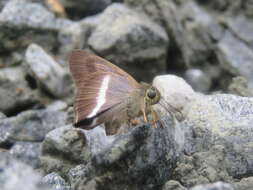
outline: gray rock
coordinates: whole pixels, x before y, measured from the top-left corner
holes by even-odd
[[[253,88],[253,67],[252,63],[253,59],[253,51],[244,43],[240,40],[235,37],[231,32],[227,31],[221,41],[218,43],[216,52],[220,63],[222,67],[232,74],[244,76],[248,81],[249,83],[249,87]]]
[[[247,1],[242,1],[243,11],[244,12],[246,13],[244,14],[250,18],[252,18],[253,16],[253,1],[251,0],[245,0]]]
[[[66,120],[67,116],[66,113],[58,111],[42,110],[33,110],[29,111],[23,112],[16,116],[4,119],[0,121],[0,144],[13,143],[17,141],[33,141],[40,142],[44,139],[46,134],[50,131],[58,127],[60,127],[66,125]]]
[[[43,146],[41,159],[44,170],[48,173],[49,172],[55,171],[59,172],[63,174],[76,165],[89,162],[91,157],[99,152],[103,151],[106,147],[110,146],[114,138],[115,137],[106,137],[105,130],[100,127],[97,127],[92,130],[87,131],[79,130],[81,129],[76,129],[70,126],[66,126],[64,127],[58,128],[48,133],[43,143]]]
[[[43,88],[56,97],[61,98],[66,98],[73,95],[72,81],[69,72],[65,71],[63,67],[60,65],[50,56],[39,46],[35,44],[31,44],[28,48],[25,55],[25,65],[27,68],[29,75],[33,77],[37,80],[38,84]]]
[[[217,182],[213,184],[203,185],[197,186],[193,188],[189,189],[192,190],[235,190],[230,184],[222,182]]]
[[[93,14],[96,14],[100,12],[106,8],[111,2],[111,0],[79,0],[75,1],[67,0],[60,0],[59,2],[65,7],[70,15],[82,17]]]
[[[209,149],[203,150],[195,153],[189,154],[182,156],[178,162],[174,172],[174,178],[181,182],[184,186],[189,187],[199,184],[206,184],[221,180],[222,181],[228,181],[232,179],[229,175],[226,169],[226,155],[224,147],[220,145],[218,145]],[[186,143],[189,143],[189,141],[185,140]]]
[[[186,188],[182,186],[179,182],[174,180],[169,180],[171,181],[166,182],[162,189],[163,190],[188,190]]]
[[[238,96],[252,97],[253,95],[253,89],[249,88],[248,86],[248,82],[244,77],[238,76],[239,77],[234,77],[228,88],[228,92],[231,94],[240,95]]]
[[[186,81],[193,87],[193,89],[199,92],[205,93],[209,92],[209,91],[211,87],[212,82],[210,77],[206,72],[205,74],[202,70],[196,69],[190,69],[186,71],[185,74]]]
[[[199,152],[205,152],[209,150],[209,154],[211,154],[212,148],[218,145],[224,147],[219,149],[222,154],[224,154],[224,159],[216,156],[215,159],[220,160],[220,167],[225,167],[226,169],[221,170],[235,178],[239,178],[241,176],[248,176],[252,171],[253,156],[252,153],[252,132],[253,112],[252,108],[253,104],[253,99],[231,95],[221,95],[200,96],[191,103],[188,114],[185,119],[184,125],[185,133],[185,153],[188,155]],[[217,147],[212,151],[217,153]],[[207,156],[203,156],[203,160],[207,158]],[[219,181],[223,179],[215,179]],[[216,173],[219,173],[219,169]]]
[[[195,100],[196,94],[190,85],[186,83],[187,82],[183,79],[174,75],[160,75],[162,76],[157,76],[153,81],[153,85],[160,91],[162,99],[160,101],[161,106],[165,107],[166,109],[170,111],[175,115],[178,120],[183,120],[188,110],[186,110],[188,104]]]
[[[86,166],[85,171],[79,181],[74,184],[74,188],[79,189],[77,190],[85,189],[89,186],[96,187],[96,189],[101,189],[105,187],[108,189],[117,189],[121,188],[126,189],[154,189],[159,184],[163,184],[170,175],[172,175],[172,168],[174,167],[175,161],[179,153],[176,147],[174,138],[175,132],[171,120],[165,120],[166,124],[163,128],[153,128],[149,125],[145,125],[137,127],[132,130],[127,134],[116,137],[111,146],[93,156],[91,162]]]
[[[66,102],[58,100],[52,103],[47,106],[47,110],[60,111],[66,111],[68,106],[66,103]]]
[[[87,163],[90,158],[91,154],[87,144],[88,143],[85,134],[81,131],[70,126],[65,126],[52,131],[48,133],[43,143],[42,150],[42,154],[40,159],[44,169],[47,173],[51,172],[56,171],[62,174],[66,173],[68,170],[76,165],[83,163]]]
[[[1,112],[0,113],[0,120],[7,118],[6,117],[6,115]]]
[[[40,167],[39,154],[40,156],[41,148],[41,143],[31,142],[18,142],[12,147],[11,147],[10,151],[9,151],[12,156],[18,160],[30,166],[35,169]]]
[[[70,54],[72,50],[77,49],[82,49],[82,48],[87,46],[87,39],[89,35],[90,29],[91,28],[89,25],[83,26],[82,22],[77,22],[79,23],[75,23],[67,27],[62,28],[59,32],[58,36],[58,40],[61,45],[59,47],[59,53],[64,56],[66,60],[69,54]]]
[[[0,100],[1,98],[0,105],[0,111],[6,114],[12,114],[20,111],[29,107],[38,102],[38,97],[34,91],[29,87],[29,83],[27,83],[25,74],[24,73],[21,67],[14,67],[12,68],[5,68],[0,70]]]
[[[1,39],[4,39],[0,45],[0,52],[4,52],[12,50],[21,49],[28,46],[31,42],[37,43],[48,50],[55,50],[60,45],[57,42],[57,38],[58,32],[61,28],[66,27],[72,23],[68,21],[61,19],[56,19],[53,14],[41,5],[36,3],[27,2],[23,0],[14,0],[8,2],[3,9],[0,14],[0,33]]]
[[[253,186],[253,177],[244,177],[246,178],[242,178],[240,181],[233,184],[234,189],[239,190],[251,190]]]
[[[99,24],[91,35],[88,41],[90,48],[100,55],[127,70],[134,75],[137,80],[146,80],[150,81],[156,74],[165,72],[166,66],[166,55],[168,44],[168,38],[163,28],[149,20],[146,16],[128,8],[122,4],[114,3],[105,10],[100,17],[100,22]]]
[[[86,169],[87,167],[83,164],[79,165],[78,165],[75,167],[70,169],[67,174],[67,177],[70,183],[70,184],[74,184],[78,183],[83,176],[85,176],[86,172],[87,172]]]
[[[26,189],[33,190],[50,190],[42,185],[41,186],[41,181],[42,177],[37,173],[33,171],[31,167],[20,162],[12,158],[8,152],[0,152],[0,184],[1,190],[28,190]]]
[[[228,19],[224,21],[225,23],[230,29],[236,37],[237,38],[241,40],[246,44],[252,49],[253,49],[253,38],[251,34],[253,30],[253,25],[252,20],[249,19],[243,15],[238,15],[237,17],[233,18],[226,18]]]
[[[61,176],[56,173],[51,173],[49,174],[44,177],[43,176],[42,183],[47,185],[49,186],[51,190],[71,190],[71,189],[70,185],[66,183],[66,182]]]
[[[155,0],[141,0],[137,1],[131,0],[124,0],[127,4],[136,9],[145,12],[150,18],[164,26],[171,41],[171,45],[169,51],[168,60],[173,60],[173,62],[169,64],[179,67],[178,65],[182,65],[186,66],[199,64],[200,66],[204,62],[208,62],[211,56],[213,48],[215,44],[214,42],[218,40],[222,37],[223,31],[222,27],[218,23],[216,19],[210,14],[193,1],[182,1],[178,4],[173,1]]]

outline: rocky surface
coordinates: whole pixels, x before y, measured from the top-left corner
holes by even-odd
[[[0,5],[0,179],[0,190],[28,190],[112,190],[116,189],[137,190],[253,190],[253,135],[252,131],[253,117],[253,21],[253,2],[249,0],[224,1],[176,0],[169,1],[159,0],[84,0],[80,1],[58,0],[66,14],[58,15],[46,1],[32,0],[1,0]],[[160,117],[157,128],[150,124],[141,124],[123,134],[107,136],[102,125],[89,131],[73,128],[73,106],[74,90],[68,67],[69,54],[74,49],[85,49],[93,52],[118,65],[131,74],[138,80],[150,81],[161,91],[162,99],[155,107]],[[159,74],[174,73],[169,75]]]
[[[47,92],[56,97],[61,98],[66,98],[71,95],[73,96],[72,82],[69,73],[50,56],[39,46],[35,44],[31,44],[27,49],[25,56],[25,67],[27,68],[27,72],[29,76],[35,79],[38,85],[41,85],[41,88],[44,88]]]
[[[42,177],[37,173],[30,167],[14,159],[11,155],[6,152],[0,152],[0,186],[2,190],[18,190],[22,189],[37,190],[47,190],[49,189],[45,187],[47,186],[42,185],[41,182]]]
[[[65,112],[46,110],[31,110],[21,113],[16,116],[5,118],[0,121],[0,145],[8,144],[12,144],[18,141],[27,141],[40,142],[44,139],[46,134],[53,129],[62,126],[66,124],[67,116]]]

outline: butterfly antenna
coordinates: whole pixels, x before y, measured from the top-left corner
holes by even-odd
[[[176,108],[169,103],[162,97],[160,103],[159,101],[159,106],[160,104],[162,108],[163,107],[168,113],[169,111],[169,113],[171,116],[173,112],[175,112],[179,113],[182,118],[183,118],[183,113],[177,108]]]

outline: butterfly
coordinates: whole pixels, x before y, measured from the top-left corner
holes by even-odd
[[[83,50],[75,50],[70,54],[69,64],[73,79],[77,90],[74,103],[74,126],[85,129],[92,129],[101,124],[105,124],[106,135],[112,135],[117,134],[122,125],[128,128],[137,124],[138,124],[138,118],[142,115],[144,123],[148,123],[151,114],[151,121],[156,127],[156,123],[159,119],[157,112],[153,109],[153,105],[158,104],[161,100],[161,94],[157,88],[149,84],[143,82],[139,83],[127,73],[112,63],[94,54]]]

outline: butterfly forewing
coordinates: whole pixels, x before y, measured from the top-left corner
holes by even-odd
[[[131,76],[122,70],[118,67],[107,61],[91,53],[81,50],[76,50],[71,54],[70,61],[70,70],[72,74],[75,84],[77,88],[77,92],[74,105],[75,115],[75,123],[78,123],[83,120],[91,118],[95,118],[105,111],[119,104],[124,101],[131,92],[141,87]],[[96,125],[105,122],[100,120],[100,122],[95,124]]]

